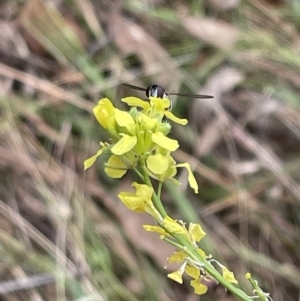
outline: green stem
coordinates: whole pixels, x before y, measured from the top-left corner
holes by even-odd
[[[145,181],[143,174],[135,167],[133,167],[133,169],[137,175],[141,178],[142,181]]]
[[[160,181],[159,180],[157,195],[157,196],[160,200],[161,196],[162,184],[164,184]]]
[[[183,246],[180,244],[179,244],[173,240],[169,238],[165,237],[164,236],[163,240],[170,244],[171,245],[172,245],[178,249],[180,250],[184,250]]]

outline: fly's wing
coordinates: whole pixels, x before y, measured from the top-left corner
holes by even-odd
[[[129,88],[141,91],[146,91],[146,89],[141,87],[136,86],[124,83],[123,84],[123,85],[129,87]]]
[[[209,95],[201,95],[193,94],[177,93],[168,93],[168,95],[175,95],[185,97],[191,98],[206,99],[214,98],[213,96]]]
[[[167,93],[166,92],[162,87],[155,85],[149,86],[148,88],[144,88],[140,87],[125,83],[123,83],[123,85],[135,90],[144,91],[147,95],[147,90],[152,87],[158,88],[158,87],[162,89],[164,93],[165,93],[168,95],[174,95],[191,98],[206,99],[214,98],[213,96],[209,95],[197,95],[193,94],[177,93]]]

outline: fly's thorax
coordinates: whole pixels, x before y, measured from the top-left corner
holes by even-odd
[[[165,89],[160,86],[156,85],[150,85],[146,90],[146,95],[149,99],[149,97],[163,98],[167,98],[167,94]]]

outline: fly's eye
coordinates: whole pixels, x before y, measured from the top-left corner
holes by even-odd
[[[157,87],[159,86],[155,85],[152,85],[148,87],[147,86],[146,93],[147,98],[152,97],[157,97]]]
[[[166,98],[166,94],[167,96],[166,92],[162,87],[158,86],[157,89],[157,97],[159,98],[163,98],[161,99]]]
[[[152,87],[147,87],[146,92],[146,96],[148,99],[151,95],[150,94],[150,88]]]
[[[146,88],[148,89],[144,90],[146,91],[146,94],[147,98],[152,97],[158,97],[156,96],[157,94],[157,85],[152,85]]]

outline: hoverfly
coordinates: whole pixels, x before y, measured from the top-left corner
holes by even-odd
[[[146,93],[146,97],[149,98],[151,95],[151,97],[164,98],[168,98],[169,95],[175,95],[185,97],[196,98],[201,99],[205,99],[214,98],[213,96],[207,95],[188,94],[182,93],[172,93],[167,92],[164,88],[156,84],[148,86],[147,88],[144,88],[128,84],[124,83],[123,84],[123,85],[136,90],[143,91]]]

